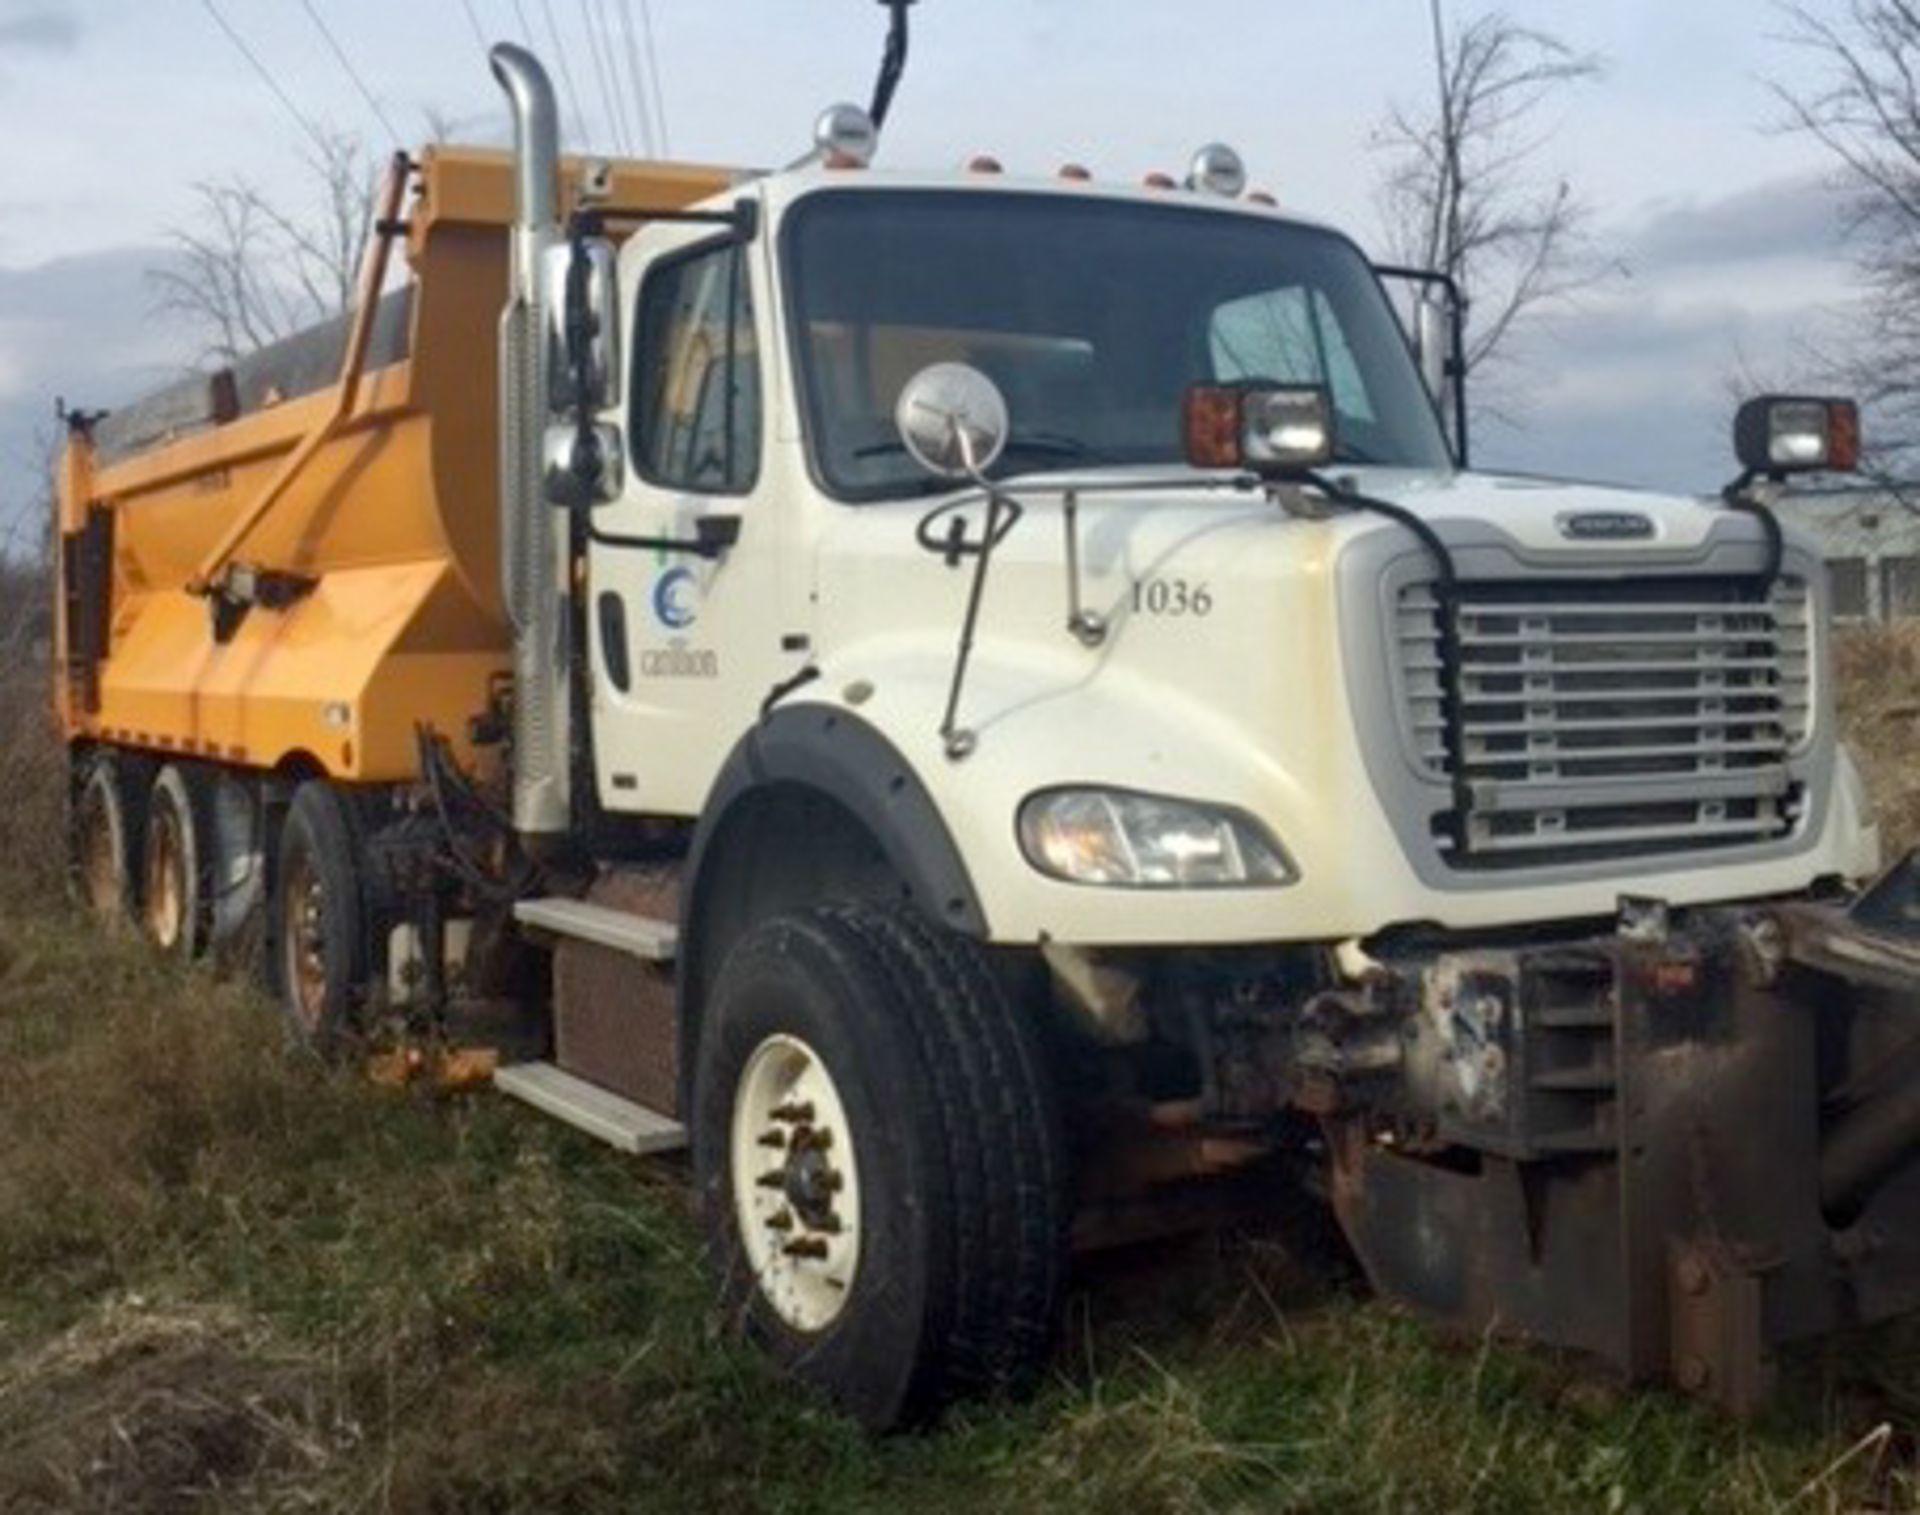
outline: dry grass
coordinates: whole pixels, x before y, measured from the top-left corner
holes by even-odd
[[[1920,620],[1883,626],[1847,628],[1836,638],[1835,657],[1836,689],[1843,731],[1862,769],[1880,821],[1887,859],[1891,860],[1920,844]]]
[[[32,901],[60,888],[64,874],[65,756],[54,724],[48,666],[37,636],[42,624],[35,612],[45,592],[45,576],[38,570],[24,567],[0,554],[0,898]]]
[[[365,1436],[344,1402],[338,1375],[310,1353],[288,1349],[265,1324],[223,1307],[165,1308],[134,1297],[108,1301],[78,1324],[0,1367],[0,1439],[8,1449],[0,1464],[0,1507],[15,1512],[183,1508],[223,1500],[256,1508],[310,1506],[310,1493]]]

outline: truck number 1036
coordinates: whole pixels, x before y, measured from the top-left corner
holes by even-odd
[[[1137,614],[1172,617],[1206,617],[1212,613],[1214,601],[1210,584],[1177,578],[1163,579],[1135,580],[1132,595],[1132,610]]]

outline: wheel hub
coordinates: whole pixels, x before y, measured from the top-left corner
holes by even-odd
[[[327,983],[324,886],[310,862],[303,858],[296,863],[287,881],[284,914],[285,968],[292,1005],[309,1031],[317,1030],[324,1011]]]
[[[802,1127],[794,1131],[789,1141],[787,1160],[781,1169],[783,1190],[790,1205],[809,1228],[827,1231],[838,1223],[833,1210],[834,1198],[842,1183],[841,1176],[827,1157],[827,1143],[811,1127]]]
[[[83,821],[82,870],[88,903],[97,915],[108,918],[120,907],[119,869],[112,828],[103,808],[97,804],[88,807]]]
[[[149,935],[158,946],[169,949],[177,944],[181,936],[185,915],[182,847],[171,815],[163,814],[157,817],[149,838],[146,889],[146,912]]]
[[[850,1294],[860,1254],[860,1196],[847,1117],[836,1086],[822,1059],[803,1041],[784,1034],[767,1038],[747,1060],[741,1075],[733,1111],[731,1165],[736,1220],[745,1256],[763,1296],[785,1323],[802,1332],[821,1331],[837,1317]]]

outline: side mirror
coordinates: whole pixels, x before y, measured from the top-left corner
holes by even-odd
[[[620,403],[620,326],[616,260],[612,244],[604,238],[583,236],[545,250],[542,268],[542,290],[545,315],[550,408],[557,414],[581,409],[597,411]]]
[[[550,504],[565,508],[587,507],[608,503],[619,497],[625,480],[621,436],[615,427],[603,423],[583,428],[570,422],[553,424],[546,431],[543,447],[543,483]]]
[[[1325,385],[1253,384],[1198,384],[1187,389],[1183,407],[1183,433],[1188,461],[1195,467],[1248,469],[1267,477],[1283,478],[1308,473],[1332,461],[1336,446],[1334,407]]]
[[[1733,442],[1740,466],[1750,475],[1781,479],[1794,474],[1817,472],[1853,472],[1859,467],[1861,434],[1857,403],[1850,400],[1767,395],[1742,404],[1736,416]]]
[[[989,377],[967,364],[937,363],[919,371],[904,386],[896,404],[895,421],[903,446],[921,467],[941,478],[977,478],[996,462],[1007,444],[1011,421],[1004,396]]]
[[[1414,346],[1423,381],[1436,402],[1444,407],[1449,401],[1454,354],[1452,350],[1453,324],[1450,312],[1443,303],[1422,292],[1414,298]]]

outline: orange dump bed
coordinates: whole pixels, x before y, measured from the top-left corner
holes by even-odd
[[[383,302],[357,398],[343,425],[298,469],[235,554],[236,561],[299,586],[281,609],[258,603],[216,638],[210,599],[189,589],[198,571],[334,409],[345,322],[186,388],[206,403],[181,405],[176,392],[68,439],[59,502],[65,592],[59,624],[57,698],[66,735],[265,768],[299,759],[343,780],[392,781],[415,775],[415,726],[428,723],[472,762],[468,728],[510,666],[499,592],[497,330],[507,288],[512,166],[506,153],[436,147],[419,164],[406,220],[410,287]],[[736,176],[722,169],[616,162],[609,204],[624,211],[672,210],[723,191]],[[563,208],[581,165],[562,163]],[[166,434],[139,435],[142,419]]]

